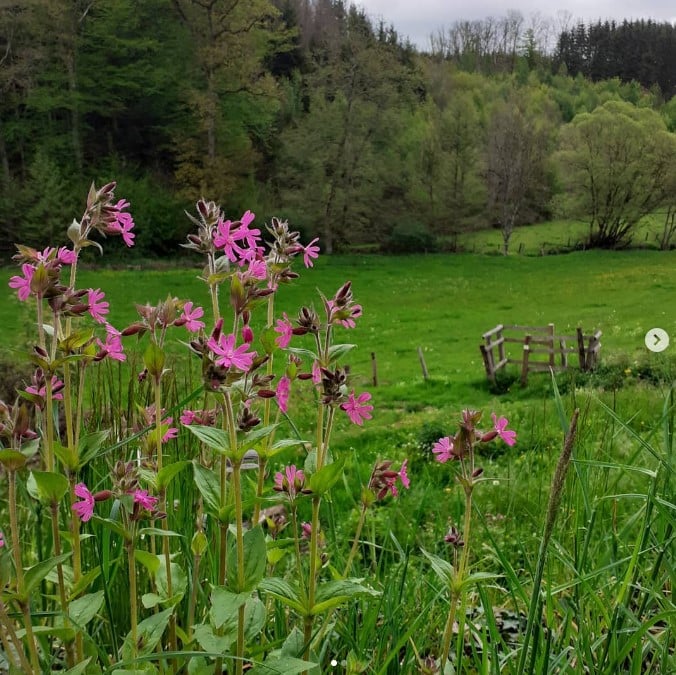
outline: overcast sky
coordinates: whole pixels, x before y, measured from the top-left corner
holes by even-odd
[[[429,49],[429,35],[442,27],[447,27],[457,20],[469,20],[505,16],[509,9],[518,10],[526,17],[535,12],[555,19],[559,10],[566,11],[575,19],[591,20],[602,19],[627,19],[650,18],[659,21],[676,22],[676,3],[672,0],[645,0],[641,2],[625,0],[604,0],[600,1],[570,0],[560,5],[556,2],[544,3],[540,0],[469,0],[465,2],[454,0],[354,0],[354,4],[363,7],[371,18],[377,20],[382,17],[386,24],[392,24],[401,35],[408,35],[413,43],[422,49]]]

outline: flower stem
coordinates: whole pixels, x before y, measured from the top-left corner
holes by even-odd
[[[464,524],[462,533],[464,544],[457,570],[457,575],[450,596],[450,606],[443,637],[441,655],[439,664],[441,673],[443,673],[448,659],[458,604],[462,604],[465,592],[464,580],[468,565],[470,544],[470,535],[473,485],[465,485],[465,505]],[[458,662],[456,670],[460,672],[460,666]],[[458,639],[463,639],[461,634]]]
[[[57,564],[57,574],[60,604],[65,628],[70,628],[69,610],[63,570],[63,565]],[[57,558],[62,553],[58,514],[58,503],[55,501],[50,504],[52,531],[54,554]],[[75,664],[75,656],[73,650],[73,644],[69,641],[66,646],[68,665],[72,668]]]
[[[17,590],[20,597],[24,595],[24,577],[23,572],[16,505],[16,471],[8,469],[8,494],[10,517],[10,524],[12,543],[12,550],[14,559]],[[36,642],[32,626],[32,621],[28,599],[23,597],[18,603],[23,614],[25,629],[33,672],[37,674],[40,670],[39,660]]]
[[[135,562],[134,548],[134,537],[133,533],[126,545],[127,551],[129,574],[130,608],[130,617],[131,625],[130,629],[131,641],[131,653],[133,659],[137,656],[138,643],[137,628],[137,612],[138,614]]]
[[[12,661],[14,656],[18,658],[20,670],[25,673],[30,673],[31,669],[30,663],[26,657],[21,642],[16,634],[13,624],[9,617],[6,607],[0,599],[0,625],[7,633],[7,637],[2,632],[3,640],[3,644],[7,655]],[[11,640],[11,647],[9,641],[9,640]]]
[[[233,463],[233,487],[235,502],[236,540],[237,566],[237,591],[242,593],[245,584],[244,567],[243,517],[243,513],[240,476],[241,468],[241,462],[237,461]],[[237,634],[235,671],[236,675],[242,675],[244,662],[243,660],[244,650],[244,616],[245,606],[243,603],[238,610],[238,625]]]
[[[348,558],[342,577],[345,579],[350,573],[359,544],[360,538],[367,512],[367,505],[363,503],[353,542]]]

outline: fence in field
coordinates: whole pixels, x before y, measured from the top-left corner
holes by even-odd
[[[487,376],[492,383],[496,384],[496,373],[509,364],[520,365],[522,386],[526,386],[529,372],[556,370],[565,370],[572,366],[570,360],[577,361],[577,367],[583,371],[594,370],[599,358],[601,331],[597,330],[590,335],[584,335],[582,329],[578,327],[575,335],[557,335],[553,322],[543,327],[508,325],[500,324],[482,336],[484,342],[480,346]],[[514,353],[514,349],[510,350],[508,345],[521,345],[518,356]]]

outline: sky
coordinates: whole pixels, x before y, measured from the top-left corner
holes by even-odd
[[[419,49],[429,49],[429,35],[442,27],[448,27],[458,20],[471,20],[505,16],[509,10],[519,10],[526,19],[535,12],[555,20],[559,11],[571,13],[574,25],[576,18],[587,22],[599,19],[628,19],[651,18],[658,21],[676,22],[676,3],[672,0],[644,0],[639,2],[626,0],[606,0],[591,2],[583,0],[568,0],[565,4],[545,3],[540,0],[472,0],[464,3],[453,0],[351,0],[357,5],[363,7],[371,18],[377,20],[383,18],[387,25],[392,24],[401,36],[408,36]]]

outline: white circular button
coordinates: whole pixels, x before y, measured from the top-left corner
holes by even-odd
[[[646,347],[653,352],[662,352],[668,348],[670,341],[668,333],[664,330],[660,328],[653,328],[646,333],[645,340]]]

